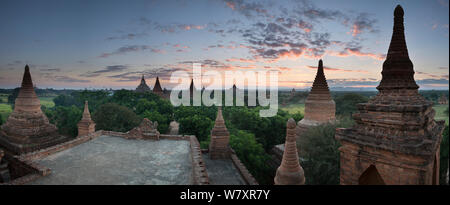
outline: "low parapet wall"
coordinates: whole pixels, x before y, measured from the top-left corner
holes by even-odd
[[[240,173],[242,177],[248,185],[258,185],[258,183],[254,177],[252,175],[247,169],[237,156],[235,152],[231,147],[230,149],[231,155],[231,159],[234,165],[238,170]]]
[[[202,157],[202,153],[200,148],[200,144],[195,136],[190,136],[191,160],[192,158],[192,168],[194,184],[197,185],[208,185],[209,183],[209,178],[207,173],[205,164]]]
[[[69,141],[59,144],[43,149],[33,152],[25,154],[19,155],[19,159],[23,161],[29,161],[43,158],[55,153],[68,149],[75,146],[83,143],[100,136],[103,135],[104,130],[100,130],[95,132],[84,136],[77,137]]]

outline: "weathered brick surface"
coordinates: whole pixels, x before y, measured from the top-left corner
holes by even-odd
[[[258,185],[258,183],[256,180],[237,156],[234,150],[230,148],[230,157],[234,165],[241,175],[242,177],[245,181],[247,185]]]
[[[157,130],[158,123],[156,122],[152,122],[146,118],[144,118],[139,126],[134,128],[128,132],[127,133],[125,137],[125,138],[134,139],[148,139],[159,140],[160,134]]]
[[[285,147],[283,155],[281,164],[278,168],[274,180],[275,185],[303,185],[305,182],[305,178],[303,168],[300,166],[296,143],[295,130],[296,124],[294,120],[290,118],[287,123],[287,129],[286,134]]]
[[[79,123],[78,121],[77,127],[78,125],[78,136],[82,136],[87,135],[91,133],[95,132],[95,124],[91,117],[88,106],[88,101],[85,101],[84,111],[83,112],[82,118]]]
[[[209,155],[211,159],[227,159],[230,157],[229,138],[230,138],[229,133],[225,125],[224,119],[223,119],[221,107],[219,107],[214,127],[211,131],[211,139],[209,147]]]
[[[193,179],[193,183],[196,185],[207,185],[209,184],[209,180],[204,161],[203,162],[202,154],[200,149],[200,145],[196,137],[194,136],[190,136],[190,143],[191,153],[192,165]]]

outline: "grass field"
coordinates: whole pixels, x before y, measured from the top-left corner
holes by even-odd
[[[449,121],[449,117],[443,112],[448,108],[448,105],[434,105],[433,107],[435,110],[436,111],[435,120],[445,120],[447,125],[448,125]],[[304,113],[304,104],[290,104],[290,105],[283,107],[282,105],[281,109],[290,113],[290,114],[294,114],[300,111],[303,115]]]
[[[304,104],[289,104],[291,105],[283,106],[280,108],[285,111],[286,111],[291,114],[294,114],[300,112],[303,114],[304,114]]]
[[[53,101],[54,97],[39,97],[41,104],[42,105],[43,105],[48,108],[51,108],[55,106],[54,102]]]
[[[445,120],[447,125],[448,125],[449,121],[449,117],[444,113],[445,111],[448,107],[448,105],[434,105],[433,107],[436,112],[435,119],[436,120]]]

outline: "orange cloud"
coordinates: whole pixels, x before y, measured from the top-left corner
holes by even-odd
[[[369,57],[378,60],[384,60],[386,56],[383,54],[365,53],[358,50],[346,48],[345,50],[341,52],[327,51],[326,53],[332,56],[345,57],[352,56],[356,56]]]

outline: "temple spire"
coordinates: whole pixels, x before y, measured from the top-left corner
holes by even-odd
[[[140,83],[136,89],[136,92],[142,92],[140,93],[147,92],[151,91],[151,90],[146,83],[144,76],[144,74],[142,74],[141,82]]]
[[[418,89],[419,87],[416,83],[414,79],[414,74],[413,65],[409,57],[405,39],[404,30],[404,22],[403,20],[404,12],[401,6],[399,5],[395,8],[394,15],[394,21],[393,32],[390,44],[386,58],[385,62],[383,63],[382,78],[380,84],[377,89],[381,91],[386,90],[411,89]]]
[[[159,77],[157,77],[156,80],[153,90],[154,93],[162,93],[163,90],[162,89],[159,81]]]
[[[305,178],[303,169],[300,165],[299,160],[296,143],[296,124],[294,119],[290,118],[287,123],[287,127],[285,145],[282,161],[280,166],[277,170],[276,175],[274,181],[276,185],[303,185],[305,181]]]
[[[20,90],[18,95],[15,101],[15,109],[27,111],[34,111],[41,112],[40,106],[40,101],[36,94],[34,89],[29,67],[30,66],[26,65]]]
[[[320,59],[318,65],[318,67],[315,79],[313,83],[313,85],[311,91],[316,90],[327,90],[328,92],[328,87],[325,76],[323,67],[323,63],[322,59]]]
[[[229,133],[225,125],[225,122],[223,118],[222,111],[221,107],[218,107],[218,111],[214,126],[212,130],[211,131],[211,140],[209,148],[209,154],[211,159],[225,159],[229,158]]]
[[[82,119],[78,122],[77,127],[78,125],[78,136],[84,136],[89,134],[95,132],[95,125],[96,125],[92,119],[91,118],[91,117],[88,106],[88,101],[85,101],[84,111],[83,112]]]
[[[85,120],[91,120],[91,117],[88,106],[88,101],[85,101],[85,104],[83,113],[82,117],[82,121]]]
[[[305,106],[304,117],[299,123],[298,135],[305,131],[312,126],[316,126],[323,123],[333,122],[335,119],[335,103],[332,98],[328,87],[324,72],[323,62],[321,58],[318,63],[318,67],[316,76],[313,83],[311,90],[307,97],[305,102]]]

